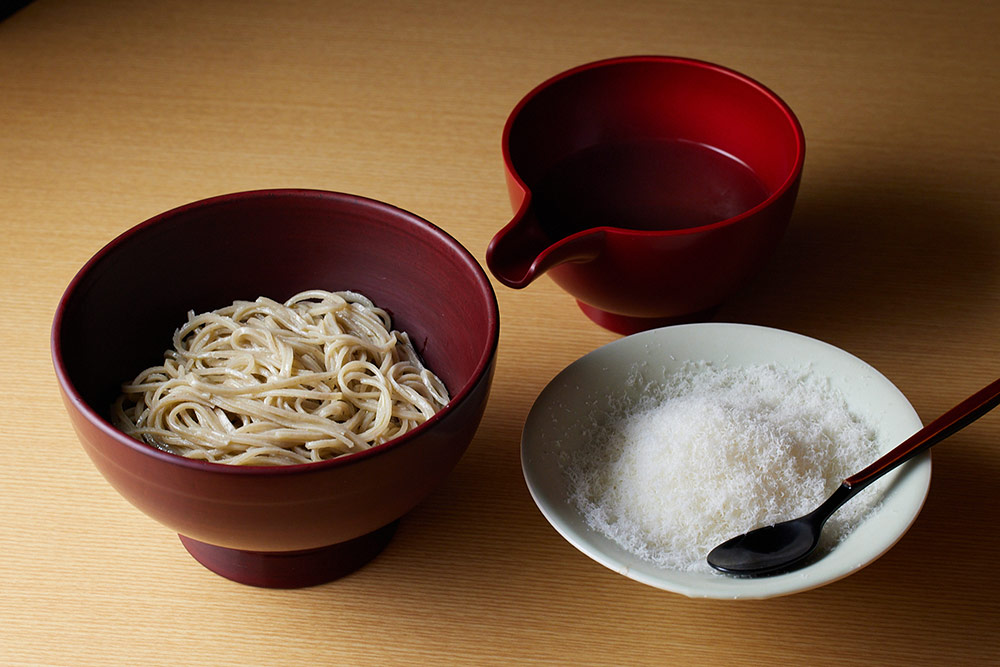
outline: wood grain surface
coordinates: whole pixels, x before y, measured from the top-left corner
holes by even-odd
[[[902,389],[926,423],[1000,374],[1000,4],[974,1],[671,1],[511,0],[496,3],[346,1],[36,0],[0,23],[0,663],[7,665],[624,664],[996,664],[1000,658],[1000,537],[1000,413],[992,413],[935,449],[932,489],[918,522],[887,556],[846,580],[809,592],[767,601],[696,601],[639,584],[595,564],[562,540],[537,511],[523,483],[518,452],[521,423],[541,388],[568,363],[616,337],[585,320],[571,299],[546,278],[519,292],[495,284],[503,317],[496,383],[482,426],[468,453],[444,485],[403,521],[393,542],[370,566],[336,583],[290,592],[236,585],[198,566],[171,533],[122,500],[89,464],[59,400],[49,354],[49,327],[58,298],[82,263],[115,235],[161,211],[215,194],[265,187],[306,187],[344,191],[381,199],[424,216],[450,232],[482,261],[488,240],[510,217],[499,147],[502,124],[518,99],[542,79],[575,65],[609,56],[656,53],[704,58],[743,71],[774,89],[797,111],[808,140],[805,174],[793,223],[778,252],[762,273],[721,309],[716,319],[776,326],[822,339],[866,359]]]

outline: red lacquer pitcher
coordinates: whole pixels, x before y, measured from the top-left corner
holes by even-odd
[[[485,254],[489,270],[504,285],[521,289],[545,272],[576,299],[586,315],[603,327],[624,334],[668,324],[703,319],[761,267],[778,242],[789,222],[802,172],[805,144],[802,128],[790,108],[769,89],[743,75],[714,64],[678,57],[634,56],[595,62],[562,73],[537,86],[515,107],[504,128],[502,143],[509,194],[516,215],[492,240]]]

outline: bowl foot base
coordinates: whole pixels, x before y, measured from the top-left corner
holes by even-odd
[[[650,329],[673,325],[707,321],[711,320],[718,308],[717,306],[686,315],[662,317],[639,317],[617,314],[601,310],[583,302],[577,301],[578,306],[589,319],[604,328],[619,334],[628,335]]]
[[[378,555],[390,541],[397,527],[398,521],[365,535],[338,544],[307,550],[283,552],[257,552],[226,548],[208,544],[180,535],[180,540],[189,553],[206,568],[228,579],[248,585],[270,588],[301,588],[329,582],[344,576],[360,568]]]

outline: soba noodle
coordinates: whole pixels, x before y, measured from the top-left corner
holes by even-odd
[[[297,294],[283,304],[263,297],[202,314],[188,313],[188,322],[174,333],[173,348],[165,353],[163,364],[146,369],[122,388],[123,394],[112,407],[112,422],[123,432],[154,447],[193,459],[236,465],[278,465],[315,462],[367,449],[386,442],[420,425],[448,403],[449,395],[441,380],[423,366],[406,333],[392,330],[389,314],[358,293],[314,290]]]

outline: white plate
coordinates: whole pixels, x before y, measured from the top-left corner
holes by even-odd
[[[540,394],[526,419],[521,446],[522,467],[529,491],[544,516],[561,535],[584,554],[611,569],[644,584],[693,597],[718,598],[767,598],[803,591],[833,582],[866,566],[890,549],[914,522],[927,495],[932,468],[928,451],[885,477],[882,503],[856,529],[826,554],[799,570],[766,578],[737,578],[715,573],[694,573],[663,569],[639,558],[590,528],[571,500],[561,463],[585,440],[594,411],[609,410],[612,397],[638,400],[637,382],[629,380],[637,371],[650,380],[661,379],[688,361],[708,361],[719,367],[774,363],[793,367],[808,364],[842,393],[851,410],[881,431],[886,451],[922,428],[921,420],[903,394],[877,370],[849,353],[815,339],[780,330],[742,324],[706,323],[669,327],[643,332],[614,341],[580,358],[557,375]]]

